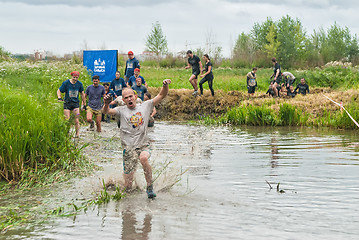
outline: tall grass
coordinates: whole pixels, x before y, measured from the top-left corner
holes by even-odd
[[[269,101],[269,104],[264,104],[260,106],[248,105],[243,104],[229,109],[226,113],[218,117],[202,117],[200,120],[206,124],[212,125],[217,124],[245,125],[260,126],[306,126],[327,127],[331,127],[343,129],[357,129],[357,127],[344,111],[340,111],[332,112],[325,110],[321,116],[310,115],[296,106],[288,103],[284,103],[280,105],[279,109],[276,109]],[[347,109],[354,119],[359,119],[359,104],[353,101],[347,105]]]
[[[86,165],[81,156],[80,149],[76,147],[72,141],[69,133],[70,127],[69,123],[64,120],[62,105],[56,102],[56,90],[60,86],[61,82],[69,78],[69,72],[78,68],[83,72],[86,77],[88,76],[81,67],[63,63],[57,65],[49,63],[40,63],[36,64],[28,63],[9,62],[0,66],[0,81],[2,85],[0,90],[0,178],[9,181],[20,181],[20,183],[27,185],[35,183],[41,183],[51,175],[55,181],[60,175],[59,172],[72,172],[81,167],[85,167]]]

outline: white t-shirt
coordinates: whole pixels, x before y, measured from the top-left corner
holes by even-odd
[[[136,104],[136,107],[133,109],[131,109],[126,106],[121,106],[114,108],[117,112],[116,116],[119,117],[121,123],[120,130],[120,134],[122,146],[125,149],[133,149],[140,148],[149,144],[149,139],[147,135],[147,131],[149,119],[154,106],[153,104],[153,100],[149,100],[144,102],[140,104]]]

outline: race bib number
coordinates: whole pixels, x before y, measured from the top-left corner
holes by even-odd
[[[255,86],[256,84],[256,80],[252,78],[252,79],[249,80],[249,85],[251,86]]]
[[[115,91],[123,90],[122,89],[122,85],[115,85]]]
[[[77,98],[78,96],[78,91],[76,90],[70,90],[69,93],[69,97],[72,98]]]

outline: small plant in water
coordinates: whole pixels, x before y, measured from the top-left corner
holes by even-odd
[[[125,189],[121,190],[122,189],[118,186],[117,185],[116,190],[114,195],[112,195],[112,199],[117,201],[122,199],[126,196]]]

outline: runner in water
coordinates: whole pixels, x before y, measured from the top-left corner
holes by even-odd
[[[84,108],[86,104],[86,99],[85,97],[83,84],[79,81],[78,80],[80,73],[77,71],[72,71],[71,74],[72,78],[67,80],[63,82],[59,89],[57,91],[58,100],[60,101],[64,101],[64,113],[66,120],[70,119],[71,110],[72,111],[75,117],[75,130],[76,134],[75,137],[79,137],[79,131],[80,127],[79,120],[80,113],[79,102],[79,94],[81,94],[82,104]],[[61,93],[65,93],[65,95],[64,99],[62,99],[61,94]]]
[[[105,90],[104,86],[100,85],[100,80],[98,75],[94,75],[92,79],[93,80],[93,84],[87,87],[85,95],[85,98],[89,97],[88,98],[87,119],[87,120],[90,124],[89,130],[94,130],[94,125],[93,116],[95,116],[96,124],[96,128],[97,132],[101,132],[101,125],[102,111],[101,113],[102,107],[102,99],[105,95]]]
[[[123,100],[126,105],[117,107],[114,109],[110,109],[109,106],[111,99],[108,95],[104,97],[104,105],[102,111],[104,114],[117,115],[120,119],[121,123],[120,132],[121,142],[123,150],[123,161],[125,185],[126,190],[129,191],[132,187],[134,173],[136,169],[138,161],[139,160],[144,170],[144,173],[147,184],[146,190],[148,198],[154,198],[156,195],[153,190],[152,175],[152,169],[149,163],[150,153],[149,145],[150,143],[147,133],[149,118],[154,106],[158,104],[167,96],[169,89],[170,79],[163,80],[163,86],[157,96],[153,99],[144,102],[140,104],[136,104],[137,97],[133,89],[127,88],[122,92]]]

